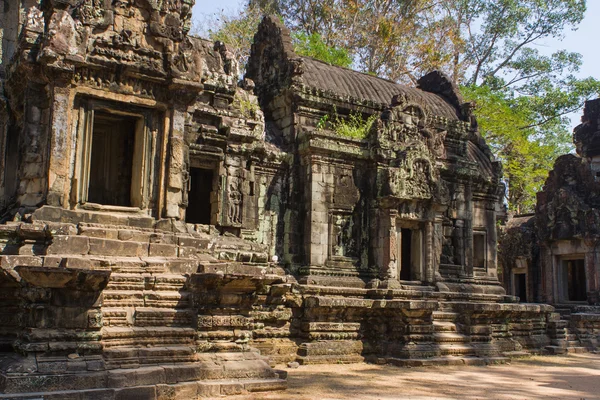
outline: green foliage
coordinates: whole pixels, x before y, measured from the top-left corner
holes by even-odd
[[[264,10],[258,7],[249,6],[234,12],[226,12],[223,10],[209,17],[201,23],[196,23],[195,26],[203,26],[210,27],[203,30],[199,29],[193,29],[193,33],[205,36],[214,41],[220,41],[226,44],[228,48],[234,55],[242,71],[244,70],[248,60],[253,39],[259,24],[262,19]]]
[[[256,102],[251,100],[246,93],[238,91],[234,96],[233,105],[240,110],[241,114],[246,118],[256,118],[259,110],[259,106]]]
[[[295,42],[295,52],[299,55],[310,57],[335,65],[348,68],[352,63],[352,58],[347,50],[326,45],[320,34],[316,33],[309,34],[303,33],[296,33],[292,35]]]
[[[535,205],[535,193],[540,190],[543,185],[548,173],[557,157],[571,150],[570,137],[567,130],[556,126],[555,134],[542,134],[535,124],[536,114],[535,110],[537,99],[521,97],[510,97],[510,93],[504,93],[492,90],[489,86],[473,86],[463,86],[462,91],[466,99],[477,102],[476,114],[480,131],[496,156],[503,163],[504,179],[508,187],[507,199],[510,209],[518,213],[533,212]]]
[[[377,115],[371,115],[366,120],[360,112],[351,112],[347,118],[341,118],[334,108],[333,114],[324,115],[317,124],[317,129],[324,129],[328,128],[340,136],[357,139],[364,139],[368,134],[373,124],[377,120]]]

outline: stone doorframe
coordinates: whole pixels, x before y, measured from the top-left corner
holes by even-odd
[[[81,96],[75,103],[75,116],[73,124],[75,142],[73,146],[75,150],[72,175],[71,198],[71,205],[77,208],[90,208],[87,199],[89,184],[93,129],[95,112],[99,111],[116,116],[135,120],[134,147],[132,156],[131,199],[131,207],[111,206],[103,207],[107,209],[116,208],[120,211],[136,211],[145,210],[151,213],[152,197],[157,195],[152,190],[157,172],[154,163],[159,158],[160,146],[158,142],[163,122],[156,117],[156,110],[139,106]]]
[[[410,229],[414,232],[420,232],[416,238],[411,239],[411,259],[414,270],[410,280],[433,283],[435,278],[434,251],[434,222],[424,219],[410,219],[400,213],[395,209],[383,209],[379,214],[379,225],[380,249],[374,249],[380,253],[376,257],[381,271],[380,275],[384,279],[400,280],[401,267],[400,263],[401,255],[402,237],[401,233],[402,229]],[[415,249],[415,245],[421,247]]]

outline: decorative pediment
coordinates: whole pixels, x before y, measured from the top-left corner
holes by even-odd
[[[374,155],[386,166],[381,166],[377,178],[381,180],[379,187],[381,188],[380,194],[383,198],[389,196],[401,199],[431,199],[438,196],[440,183],[439,170],[436,159],[445,157],[444,145],[445,131],[439,131],[431,127],[431,122],[426,108],[419,104],[409,101],[404,94],[393,97],[392,107],[384,112],[372,135]]]

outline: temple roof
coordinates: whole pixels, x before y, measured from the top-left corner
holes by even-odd
[[[408,100],[425,106],[435,115],[453,119],[459,119],[456,108],[441,96],[413,87],[402,85],[389,80],[341,67],[332,65],[309,57],[301,57],[303,61],[303,72],[300,78],[304,85],[331,92],[341,96],[350,96],[360,100],[369,100],[380,104],[385,107],[391,104],[393,96],[404,93]]]

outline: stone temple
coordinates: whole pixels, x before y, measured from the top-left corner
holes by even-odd
[[[497,219],[503,214],[501,168],[480,136],[470,103],[464,103],[456,87],[441,73],[431,72],[412,88],[294,54],[289,32],[276,18],[265,17],[256,34],[245,76],[239,83],[238,65],[226,45],[188,36],[193,0],[14,0],[0,10],[2,53],[0,68],[0,188],[2,215],[0,246],[0,399],[179,399],[285,389],[287,375],[273,366],[283,363],[345,363],[365,361],[403,365],[503,363],[511,355],[560,347],[566,329],[552,306],[520,303],[503,289],[497,275]],[[341,137],[327,121],[355,116],[375,120],[365,138]]]
[[[504,283],[508,290],[525,301],[547,303],[553,305],[562,317],[561,323],[566,329],[562,347],[555,350],[559,352],[597,349],[600,342],[600,118],[600,98],[586,102],[581,124],[575,128],[573,139],[577,154],[567,154],[558,158],[542,190],[537,196],[537,206],[534,214],[517,216],[508,221],[500,246]]]

